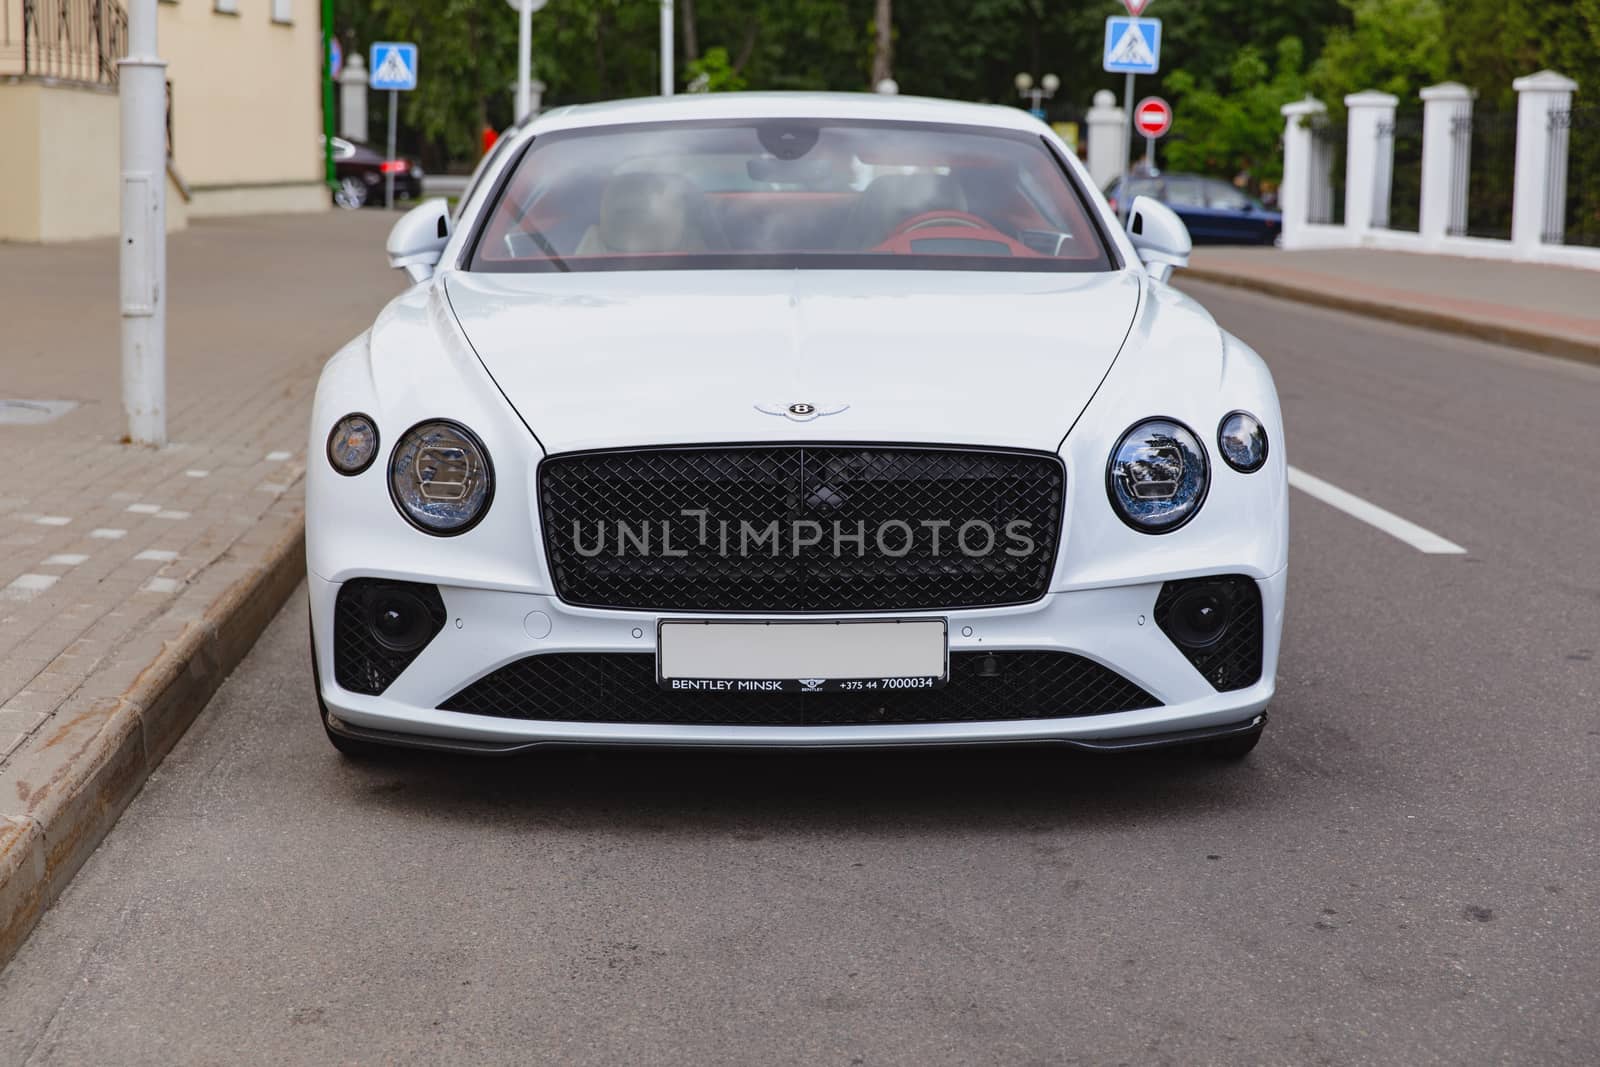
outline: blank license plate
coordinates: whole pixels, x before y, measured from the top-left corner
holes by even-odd
[[[904,690],[941,687],[947,679],[947,635],[945,619],[817,622],[661,621],[658,627],[658,680],[664,689],[685,692],[796,692]]]

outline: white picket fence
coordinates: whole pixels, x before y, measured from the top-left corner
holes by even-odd
[[[1284,173],[1279,202],[1284,215],[1284,247],[1291,249],[1366,247],[1553,264],[1600,270],[1600,248],[1564,244],[1572,107],[1578,83],[1553,71],[1544,71],[1513,82],[1518,96],[1509,240],[1466,236],[1475,92],[1454,82],[1430,87],[1419,93],[1423,105],[1420,201],[1417,232],[1391,230],[1397,97],[1372,91],[1347,96],[1343,220],[1336,223],[1334,156],[1329,152],[1324,103],[1310,98],[1284,106]]]

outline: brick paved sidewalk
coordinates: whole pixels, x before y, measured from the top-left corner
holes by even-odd
[[[1201,247],[1194,252],[1191,271],[1177,277],[1239,286],[1295,300],[1346,309],[1579,359],[1600,362],[1600,271],[1367,249],[1302,250],[1290,251],[1267,248]]]
[[[75,802],[62,769],[72,758],[91,758],[110,732],[134,723],[145,764],[152,767],[188,723],[181,713],[167,723],[153,704],[184,679],[162,674],[227,669],[240,633],[226,623],[276,566],[298,581],[307,418],[317,372],[331,352],[365,328],[404,282],[384,262],[383,240],[392,218],[380,212],[202,221],[171,239],[169,250],[169,439],[161,451],[125,445],[120,398],[116,242],[94,241],[55,246],[0,245],[0,400],[62,401],[76,406],[50,422],[0,425],[0,723],[0,964],[19,933],[7,915],[42,902],[7,900],[5,863],[18,839],[50,835],[45,813]],[[100,829],[84,840],[44,841],[37,850],[55,894],[121,809],[101,796]],[[144,776],[130,768],[131,796]],[[79,818],[77,836],[95,828]]]

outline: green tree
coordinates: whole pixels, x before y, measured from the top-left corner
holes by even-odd
[[[1343,0],[1185,0],[1181,3],[1155,6],[1149,13],[1163,18],[1163,79],[1169,88],[1172,73],[1182,72],[1201,84],[1221,84],[1231,77],[1241,49],[1252,45],[1262,56],[1271,57],[1285,38],[1299,40],[1304,57],[1318,56],[1328,35],[1348,26],[1352,15]]]
[[[1600,91],[1600,0],[1185,0],[1155,10],[1164,19],[1163,74],[1140,80],[1139,92],[1165,92],[1176,99],[1176,124],[1168,161],[1226,173],[1248,161],[1268,177],[1281,121],[1274,108],[1310,89],[1338,112],[1344,94],[1370,88],[1389,90],[1414,106],[1418,88],[1451,77],[1480,89],[1482,106],[1509,103],[1511,79],[1548,66],[1577,78],[1587,92]],[[1122,78],[1100,70],[1104,20],[1119,8],[1108,0],[918,0],[893,6],[893,75],[904,93],[1019,104],[1011,81],[1018,72],[1058,74],[1063,86],[1046,108],[1053,118],[1077,118],[1099,88],[1121,89]],[[338,0],[337,30],[348,51],[365,51],[374,39],[416,39],[422,46],[422,85],[403,99],[403,144],[421,149],[430,164],[472,162],[483,123],[502,128],[511,118],[517,18],[503,0]],[[879,0],[678,0],[680,89],[702,72],[719,88],[867,90],[871,83]],[[552,0],[533,20],[535,70],[550,106],[656,92],[658,7],[653,0]],[[382,136],[383,107],[375,100],[373,133]]]
[[[705,80],[705,92],[739,91],[747,87],[746,79],[733,68],[727,49],[720,45],[707,50],[702,57],[688,64],[687,72],[692,81],[698,81],[702,76]]]
[[[400,118],[407,148],[421,151],[430,167],[440,167],[449,159],[473,160],[478,150],[478,135],[484,126],[509,123],[511,103],[507,88],[515,75],[516,17],[503,0],[493,3],[475,0],[341,0],[337,9],[338,28],[347,48],[364,52],[374,40],[390,39],[420,42],[419,90],[400,94]],[[374,143],[381,143],[386,115],[384,103],[374,96],[371,118]]]
[[[1600,0],[1567,0],[1561,4],[1528,0],[1459,0],[1452,6],[1445,34],[1451,65],[1451,76],[1477,89],[1484,106],[1509,107],[1515,96],[1510,84],[1518,77],[1551,68],[1578,80],[1585,95],[1600,88]]]
[[[1445,80],[1451,67],[1445,39],[1445,15],[1440,0],[1348,0],[1353,24],[1330,33],[1308,79],[1313,92],[1329,106],[1331,114],[1341,114],[1344,95],[1365,90],[1378,90],[1396,95],[1403,103],[1413,103],[1420,88]]]
[[[752,90],[865,90],[868,86],[873,39],[871,28],[874,0],[697,0],[700,22],[699,37],[708,47],[723,46],[729,51],[731,70],[743,77]]]
[[[1261,181],[1277,182],[1281,177],[1282,162],[1278,147],[1283,128],[1281,106],[1304,95],[1304,47],[1297,37],[1288,37],[1278,42],[1271,66],[1256,45],[1246,45],[1236,52],[1224,77],[1203,85],[1188,71],[1174,71],[1167,79],[1168,90],[1175,98],[1175,117],[1172,135],[1165,146],[1166,163],[1171,169],[1206,172],[1228,177],[1247,171],[1258,188]]]

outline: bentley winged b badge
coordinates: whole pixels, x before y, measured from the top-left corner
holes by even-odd
[[[804,402],[797,402],[785,405],[781,403],[759,403],[755,405],[757,410],[768,415],[785,417],[798,422],[808,422],[820,417],[837,414],[848,409],[849,404],[815,404]]]

